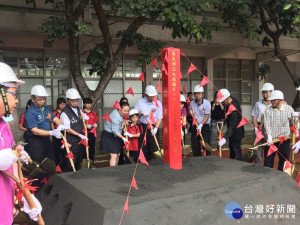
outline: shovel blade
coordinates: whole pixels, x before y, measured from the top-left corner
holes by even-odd
[[[294,179],[297,177],[298,173],[298,172],[300,169],[300,163],[298,163],[294,162],[292,166],[293,167],[291,167],[288,169],[283,172],[285,172]],[[285,169],[285,163],[286,163],[285,161],[283,169],[284,167]]]
[[[153,153],[155,158],[159,159],[163,159],[163,149],[159,150],[161,151],[158,150],[154,152]]]
[[[186,156],[187,155],[191,153],[192,151],[192,149],[190,145],[185,145],[182,149],[182,155]]]
[[[82,164],[82,168],[86,168],[91,169],[91,168],[93,164],[93,160],[83,159]]]
[[[251,163],[255,160],[256,156],[256,154],[254,154],[254,151],[246,151],[242,158],[242,161],[246,162]]]

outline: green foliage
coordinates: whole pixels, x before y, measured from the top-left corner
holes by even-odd
[[[262,64],[258,69],[258,71],[256,75],[259,79],[260,77],[260,82],[262,79],[266,79],[266,75],[270,73],[270,68],[268,64]]]
[[[106,48],[104,44],[97,44],[96,47],[89,51],[89,55],[87,58],[86,63],[92,65],[92,67],[89,71],[90,76],[91,75],[96,72],[99,76],[103,74],[107,67],[107,65],[110,60],[107,55]]]
[[[66,17],[57,17],[51,16],[41,24],[43,25],[39,27],[41,28],[40,29],[48,34],[48,41],[51,42],[55,41],[56,40],[67,40],[68,34],[69,29],[72,29],[70,25],[67,22],[65,18]]]

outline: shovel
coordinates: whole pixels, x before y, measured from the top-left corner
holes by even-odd
[[[93,164],[93,160],[90,160],[89,155],[89,147],[87,146],[85,146],[86,152],[86,157],[88,158],[84,159],[83,158],[82,164],[82,168],[86,168],[90,169]],[[87,133],[87,128],[83,115],[82,117],[82,121],[84,126],[85,134],[86,138],[88,138]]]
[[[127,146],[126,149],[123,149],[123,154],[126,155],[126,156],[130,162],[131,164],[135,164],[135,162],[132,158],[129,153],[129,146]],[[124,132],[127,132],[127,125],[125,121],[124,122]],[[128,140],[128,136],[126,136],[127,142]]]
[[[223,123],[222,121],[218,121],[217,123],[218,137],[219,142],[222,138],[222,133]],[[219,157],[222,157],[222,148],[223,147],[219,146],[218,145]]]
[[[256,150],[260,147],[262,146],[266,146],[270,143],[267,142],[253,147],[248,149],[252,150]],[[281,140],[276,138],[272,140],[273,145],[275,143],[277,143],[281,141]],[[292,137],[290,136],[288,136],[284,138],[287,139],[285,140],[292,139]]]
[[[201,141],[202,146],[207,150],[211,152],[212,152],[212,149],[210,145],[204,140],[201,132],[199,132],[199,134],[201,138],[200,143]],[[198,128],[198,124],[196,121],[196,128]],[[195,119],[194,114],[191,114],[194,120],[194,117]]]
[[[292,152],[292,166],[288,169],[283,172],[285,172],[289,175],[294,179],[296,178],[300,170],[300,163],[295,162],[295,155],[293,149]],[[292,138],[292,147],[295,143],[295,142],[296,136],[295,138],[295,133],[293,133]],[[296,122],[295,121],[293,118],[292,123],[293,127],[296,123],[297,125],[299,119],[296,120]],[[285,161],[283,169],[284,168],[285,168],[286,161]]]
[[[64,135],[62,135],[62,138],[65,144],[65,147],[68,155],[70,152],[70,151],[68,143],[66,139],[66,130],[64,130]],[[74,163],[73,159],[69,158],[70,163],[74,172],[76,171],[74,164]]]
[[[158,148],[158,151],[156,151],[153,153],[156,159],[157,158],[163,159],[163,151],[160,147],[155,134],[153,136],[156,144]],[[153,128],[151,124],[150,123],[151,133],[153,130]]]
[[[185,145],[183,135],[181,135],[182,147],[182,155],[186,156],[187,155],[191,153],[192,151],[191,146],[189,145]],[[181,130],[182,132],[182,127]]]

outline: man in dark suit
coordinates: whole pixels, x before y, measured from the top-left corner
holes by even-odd
[[[226,113],[232,103],[236,110],[232,111],[225,119],[227,126],[227,130],[223,138],[218,143],[219,147],[225,144],[228,139],[229,139],[230,156],[231,159],[242,160],[241,140],[244,136],[244,127],[242,126],[238,128],[237,127],[239,124],[242,118],[240,105],[238,101],[230,95],[230,92],[226,89],[221,89],[220,91],[223,96],[222,98],[217,101],[221,102],[226,108],[225,107]]]

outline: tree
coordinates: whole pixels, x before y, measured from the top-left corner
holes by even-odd
[[[222,18],[223,22],[227,23],[232,27],[237,28],[242,34],[255,40],[259,40],[259,36],[262,34],[267,35],[261,40],[263,46],[268,46],[272,43],[274,46],[274,56],[278,58],[283,64],[287,70],[296,87],[300,85],[300,77],[298,77],[293,70],[290,63],[280,45],[280,37],[289,35],[292,36],[298,31],[298,28],[294,21],[299,14],[299,8],[296,4],[292,4],[288,7],[285,6],[290,2],[290,0],[212,0],[215,7],[217,9],[222,13]]]
[[[135,45],[141,51],[142,55],[137,62],[141,64],[150,63],[152,52],[160,50],[160,45],[158,41],[144,36],[138,32],[139,28],[145,24],[160,20],[162,24],[162,29],[167,28],[172,29],[172,38],[177,38],[186,37],[190,41],[201,42],[202,38],[209,40],[212,39],[210,29],[218,29],[218,23],[209,20],[205,15],[204,7],[209,7],[209,0],[102,0],[91,0],[91,4],[98,20],[98,26],[102,34],[103,42],[91,49],[87,58],[86,63],[91,65],[90,74],[97,73],[100,77],[99,83],[95,91],[90,90],[85,82],[81,72],[81,53],[79,47],[80,36],[89,33],[89,26],[85,24],[83,19],[84,11],[89,4],[90,0],[65,0],[61,1],[51,0],[45,0],[45,3],[51,3],[54,8],[60,9],[64,12],[64,16],[51,16],[42,24],[41,29],[48,33],[48,40],[51,41],[64,39],[68,41],[70,56],[70,70],[76,86],[82,96],[88,96],[92,98],[94,103],[101,97],[109,81],[112,77],[119,63],[126,48]],[[112,36],[110,30],[111,16],[122,18],[127,18],[128,26],[118,32],[116,36],[119,40],[117,49],[113,51]],[[27,3],[32,3],[35,7],[35,0],[26,0]]]

